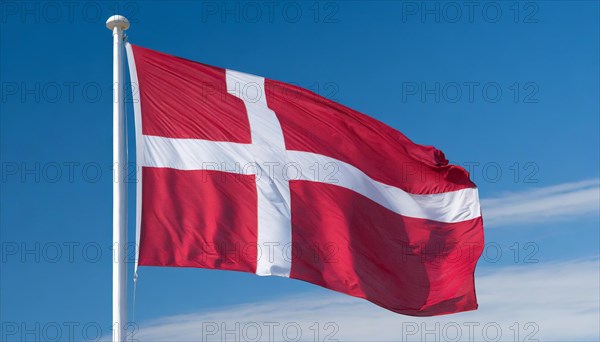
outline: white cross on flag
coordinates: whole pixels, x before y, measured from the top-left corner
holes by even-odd
[[[413,143],[401,133],[372,118],[301,88],[261,77],[210,66],[127,44],[127,49],[134,95],[137,160],[142,168],[137,190],[138,262],[140,266],[192,267],[250,272],[262,276],[273,275],[303,280],[329,289],[365,299],[397,313],[420,316],[445,314],[477,309],[473,271],[483,248],[483,228],[477,189],[463,168],[449,164],[441,151]]]

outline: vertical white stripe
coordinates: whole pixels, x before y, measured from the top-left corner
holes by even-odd
[[[284,175],[287,158],[283,136],[280,124],[274,112],[268,108],[264,84],[264,78],[234,71],[226,70],[227,89],[229,93],[243,100],[246,108],[251,129],[252,145],[251,149],[254,159],[260,170],[257,174],[258,216],[258,253],[256,274],[264,276],[271,275],[289,277],[291,266],[291,257],[283,253],[291,251],[291,224],[290,193],[289,184]]]

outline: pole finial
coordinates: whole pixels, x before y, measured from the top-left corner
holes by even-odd
[[[124,31],[128,29],[130,27],[130,23],[129,21],[126,17],[119,15],[113,15],[108,19],[106,23],[106,27],[112,31],[113,31],[115,27],[119,28]]]

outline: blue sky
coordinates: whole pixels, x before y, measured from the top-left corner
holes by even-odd
[[[303,339],[314,340],[310,322],[318,322],[322,341],[331,322],[338,328],[332,339],[400,339],[407,335],[418,339],[425,328],[441,323],[440,337],[451,322],[497,323],[504,339],[514,340],[513,331],[539,339],[597,340],[600,304],[598,295],[600,134],[599,81],[599,4],[593,1],[487,2],[414,2],[410,1],[286,2],[158,1],[136,2],[5,2],[0,6],[1,148],[2,172],[0,214],[1,233],[0,310],[3,339],[21,340],[27,327],[49,340],[58,332],[63,340],[91,339],[111,333],[111,289],[112,37],[103,22],[118,9],[132,21],[129,42],[197,61],[301,85],[376,118],[403,132],[414,141],[442,149],[451,162],[472,168],[472,178],[480,189],[486,230],[486,253],[477,266],[480,310],[467,314],[418,320],[393,314],[363,301],[348,298],[300,281],[202,269],[142,268],[137,293],[135,338],[144,339],[202,338],[207,322],[233,324],[242,320],[296,322],[302,327]],[[35,332],[29,332],[24,339],[35,340]],[[130,218],[130,241],[135,238]]]

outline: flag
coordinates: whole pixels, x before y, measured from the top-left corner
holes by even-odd
[[[396,130],[370,117],[300,87],[253,75],[203,64],[133,45],[127,44],[136,122],[136,152],[141,172],[137,190],[138,252],[137,262],[141,266],[191,267],[238,271],[293,278],[367,300],[397,313],[418,316],[439,315],[477,309],[473,271],[483,248],[483,227],[477,188],[463,168],[449,164],[443,153],[435,148],[416,144]]]

